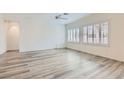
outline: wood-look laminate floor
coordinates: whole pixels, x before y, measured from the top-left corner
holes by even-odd
[[[36,78],[43,79],[105,79],[124,78],[124,63],[122,62],[116,61],[109,59],[93,55],[76,51],[67,49],[56,49],[52,50],[48,50],[31,52],[23,53],[18,53],[17,51],[13,52],[8,52],[3,55],[0,56],[0,78],[17,79],[38,79]]]

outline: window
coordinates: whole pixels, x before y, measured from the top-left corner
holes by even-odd
[[[100,38],[100,25],[98,24],[94,24],[94,36],[93,34],[94,38],[94,44],[99,44]]]
[[[72,28],[67,30],[67,42],[77,43],[81,42],[87,44],[95,44],[99,45],[97,44],[102,45],[107,45],[108,43],[108,30],[109,32],[108,26],[109,28],[108,24],[109,26],[108,22],[104,22],[100,23],[88,25],[83,26],[83,30],[82,27]],[[79,29],[80,28],[82,29]]]
[[[67,41],[70,42],[71,40],[71,36],[70,32],[72,31],[68,30],[67,33]]]
[[[91,25],[89,26],[88,27],[88,43],[93,43],[93,26]]]
[[[73,30],[71,28],[70,33],[70,42],[73,42]]]
[[[83,43],[87,43],[87,26],[84,26],[83,29]]]
[[[68,29],[67,32],[67,42],[79,42],[79,28],[75,28],[77,29]]]
[[[101,44],[106,44],[104,45],[108,44],[108,22],[104,22],[106,23],[102,23],[101,26]]]
[[[74,41],[73,40],[73,34],[71,29],[70,31],[70,42]]]
[[[79,28],[77,28],[76,31],[76,42],[79,43]]]
[[[76,42],[76,31],[77,30],[73,29],[73,42]]]

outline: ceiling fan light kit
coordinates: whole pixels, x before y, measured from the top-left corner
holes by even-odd
[[[66,20],[69,18],[62,17],[69,14],[67,13],[62,13],[64,14],[60,14],[56,16],[55,15],[55,19],[59,19]]]

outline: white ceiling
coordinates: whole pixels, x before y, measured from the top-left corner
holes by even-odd
[[[72,23],[72,22],[77,20],[85,16],[90,15],[90,13],[68,13],[68,15],[62,15],[62,18],[67,18],[67,20],[59,19],[55,19],[55,15],[56,16],[64,13],[29,13],[31,14],[25,13],[20,13],[22,14],[15,13],[13,14],[9,13],[7,14],[3,14],[3,16],[9,19],[9,17],[13,17],[19,19],[19,17],[23,17],[27,19],[30,18],[34,17],[34,18],[39,20],[40,19],[44,19],[45,20],[46,19],[50,21],[52,23],[56,22],[55,23],[63,24],[67,24]]]
[[[72,23],[72,22],[77,20],[85,16],[89,15],[89,13],[69,13],[69,15],[65,15],[61,16],[68,19],[67,20],[59,19],[55,19],[57,23],[63,24],[67,24]],[[55,14],[58,15],[60,14]]]

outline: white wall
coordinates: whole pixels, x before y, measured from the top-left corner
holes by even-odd
[[[67,25],[67,27],[71,27],[80,26],[88,24],[95,23],[102,21],[109,21],[110,36],[109,39],[109,45],[108,47],[102,46],[89,45],[83,44],[76,44],[68,43],[67,42],[66,47],[74,49],[85,52],[101,56],[111,58],[117,60],[124,61],[124,41],[123,43],[124,37],[124,16],[123,12],[122,14],[111,14],[111,13],[109,14],[105,13],[107,14],[100,13],[102,14],[92,14],[86,17],[82,18],[81,19],[76,21],[72,23]]]
[[[0,15],[0,54],[4,54],[2,53],[6,52],[6,33],[4,29],[4,24],[2,15]]]
[[[13,21],[17,21],[19,23],[20,27],[20,52],[32,51],[48,49],[52,49],[58,47],[64,47],[65,37],[65,30],[64,25],[58,24],[55,22],[53,14],[5,14],[4,17],[4,19]]]

